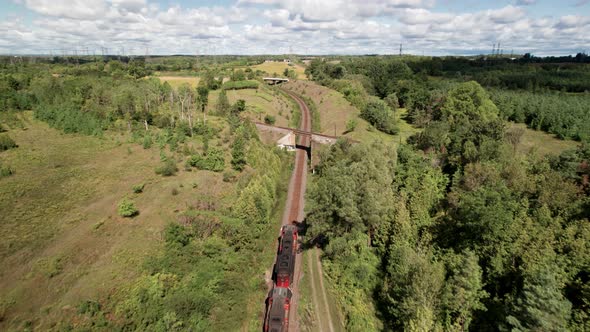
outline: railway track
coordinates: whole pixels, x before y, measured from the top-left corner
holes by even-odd
[[[296,149],[295,164],[290,180],[286,204],[282,219],[282,226],[291,225],[302,222],[304,218],[304,197],[306,188],[308,156],[304,149]],[[290,290],[290,298],[288,324],[288,331],[300,331],[299,321],[298,323],[297,313],[299,301],[299,282],[301,275],[301,269],[303,256],[298,252],[295,256],[292,279],[289,286]],[[301,111],[301,121],[299,126],[299,130],[309,132],[311,128],[311,118],[309,109],[303,100],[293,93],[287,90],[282,90],[296,101]],[[310,142],[310,135],[300,135],[297,144],[300,146],[309,146]],[[276,292],[277,300],[280,295]],[[280,299],[283,301],[284,297]],[[273,307],[274,310],[278,309]]]

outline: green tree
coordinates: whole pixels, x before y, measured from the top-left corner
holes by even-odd
[[[395,113],[396,111],[399,107],[399,103],[398,98],[396,93],[390,93],[384,100],[385,102],[391,110]]]
[[[219,94],[216,106],[216,110],[218,114],[223,116],[227,114],[228,113],[230,109],[230,105],[226,92],[226,90],[222,89]]]
[[[480,121],[479,120],[486,122],[498,118],[498,109],[491,100],[485,90],[475,81],[468,82],[459,84],[449,91],[446,101],[442,108],[443,115],[449,123],[454,124],[461,123],[463,119]]]
[[[474,310],[486,310],[481,300],[487,296],[486,292],[482,290],[483,286],[482,277],[482,271],[478,263],[478,257],[471,251],[466,251],[449,264],[448,268],[450,275],[445,283],[442,299],[445,324],[445,329],[449,331],[467,331],[474,315]]]
[[[245,100],[241,99],[238,99],[232,106],[232,107],[231,111],[233,115],[237,115],[242,112],[245,111],[246,107],[246,103]]]
[[[203,86],[199,86],[198,88],[197,86],[197,104],[200,109],[203,113],[203,116],[205,120],[205,110],[208,104],[208,100],[209,90],[207,87]]]
[[[361,117],[377,128],[379,130],[389,134],[396,134],[399,130],[397,126],[395,117],[392,112],[386,104],[386,103],[379,99],[372,97],[367,103],[364,109],[361,110]]]
[[[517,300],[512,315],[508,316],[507,321],[514,331],[563,331],[567,329],[567,323],[570,316],[571,304],[562,294],[558,276],[555,272],[555,266],[552,264],[537,267],[532,271],[526,273],[523,289],[521,294]]]
[[[242,135],[238,134],[235,138],[232,147],[232,158],[231,162],[232,168],[238,171],[242,171],[246,164],[245,141]]]

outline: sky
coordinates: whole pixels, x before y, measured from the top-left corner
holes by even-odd
[[[590,51],[590,0],[498,0],[494,1],[456,0],[209,0],[202,1],[141,0],[0,0],[0,54],[120,54],[125,55],[188,54],[398,54],[401,43],[405,54],[430,55],[463,55],[491,53],[494,44],[499,44],[504,54],[564,55]]]

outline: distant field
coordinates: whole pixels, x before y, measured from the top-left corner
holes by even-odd
[[[562,140],[551,134],[542,131],[538,131],[527,128],[525,124],[510,123],[508,128],[521,128],[525,130],[517,149],[519,151],[526,154],[532,150],[536,150],[540,155],[558,155],[562,152],[569,149],[575,148],[579,143],[571,140]]]
[[[281,62],[267,62],[251,67],[254,71],[258,69],[267,72],[270,76],[274,73],[279,74],[277,75],[282,75],[286,67],[291,70],[295,70],[297,74],[297,79],[302,80],[306,79],[304,72],[306,68],[298,64],[294,64],[290,67],[287,63]]]
[[[193,87],[196,87],[198,84],[200,79],[199,77],[195,77],[173,76],[157,76],[160,80],[164,82],[168,82],[172,87],[176,88],[183,84],[183,83],[187,83]]]

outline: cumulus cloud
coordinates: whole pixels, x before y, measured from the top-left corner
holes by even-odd
[[[143,54],[149,47],[150,53],[167,54],[179,53],[198,54],[227,53],[252,54],[297,52],[302,53],[397,53],[401,42],[407,52],[435,54],[456,54],[478,52],[489,52],[493,43],[501,42],[504,47],[520,52],[556,51],[583,48],[590,43],[590,36],[584,33],[590,26],[590,16],[580,14],[538,18],[531,16],[523,6],[534,0],[517,0],[511,5],[484,10],[455,12],[441,11],[432,0],[236,0],[235,4],[223,6],[167,6],[147,0],[19,0],[22,6],[35,13],[32,22],[10,15],[0,23],[0,53],[55,53],[88,51],[100,53],[106,47],[111,53]]]
[[[52,16],[65,17],[77,19],[94,19],[104,14],[108,8],[107,3],[103,0],[25,0],[26,6],[30,9],[41,14]]]

